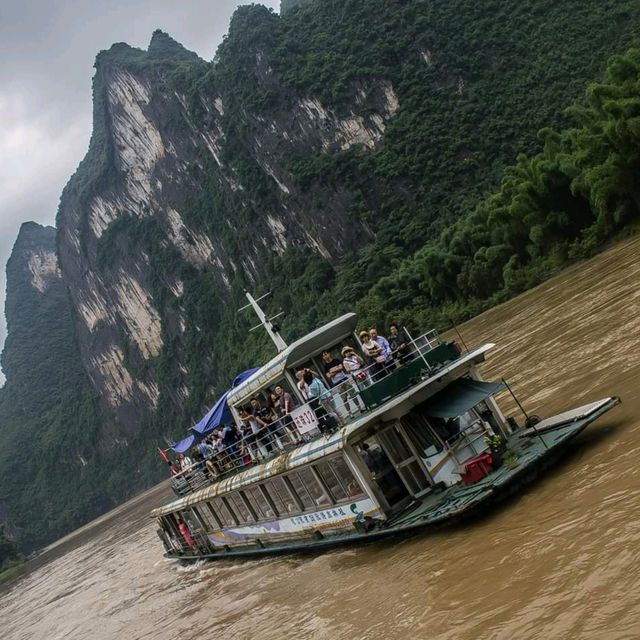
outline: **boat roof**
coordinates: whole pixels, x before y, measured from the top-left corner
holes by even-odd
[[[396,417],[398,413],[404,414],[407,403],[415,405],[441,390],[449,381],[444,377],[465,365],[482,361],[486,352],[495,347],[495,343],[488,343],[469,352],[435,372],[429,377],[351,422],[332,435],[319,437],[313,441],[281,455],[265,463],[252,467],[199,490],[152,511],[150,516],[157,517],[181,510],[198,503],[296,468],[341,450],[346,444],[352,434],[373,420],[390,420]],[[431,393],[424,393],[429,385]]]
[[[226,398],[229,405],[235,405],[242,402],[266,386],[282,378],[286,369],[293,367],[306,361],[326,348],[337,343],[349,335],[355,330],[358,316],[354,313],[347,313],[305,335],[291,344],[231,391]]]

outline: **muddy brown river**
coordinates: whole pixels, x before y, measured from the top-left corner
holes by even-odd
[[[409,539],[335,551],[321,555],[197,564],[186,568],[164,559],[147,512],[167,497],[167,487],[158,487],[55,545],[35,561],[24,576],[0,590],[0,637],[5,640],[200,639],[406,639],[623,639],[640,638],[640,272],[640,238],[635,238],[563,273],[539,287],[467,323],[460,329],[468,346],[491,340],[498,345],[482,370],[487,379],[505,376],[530,412],[544,416],[607,395],[620,394],[624,403],[594,424],[576,440],[568,456],[533,485],[486,516],[467,525]],[[517,416],[507,396],[502,403]]]

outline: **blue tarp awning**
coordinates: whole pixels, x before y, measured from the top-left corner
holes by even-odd
[[[253,368],[237,375],[233,381],[231,388],[221,396],[212,408],[197,424],[193,426],[191,430],[195,435],[200,436],[205,435],[222,424],[230,422],[233,418],[227,403],[227,397],[230,391],[255,372],[258,368]]]
[[[192,427],[191,431],[199,435],[204,435],[226,421],[231,420],[231,414],[226,401],[228,392],[225,392],[218,400],[211,410],[195,425]]]
[[[195,441],[195,435],[190,435],[180,441],[175,443],[170,448],[177,453],[184,453],[190,450],[193,445]]]

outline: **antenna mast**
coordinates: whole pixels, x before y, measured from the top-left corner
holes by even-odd
[[[264,328],[276,346],[278,353],[286,349],[288,345],[280,335],[277,328],[272,324],[272,320],[284,314],[281,312],[270,318],[268,318],[258,303],[261,300],[270,295],[271,292],[265,294],[256,300],[248,291],[245,291],[245,295],[249,303],[237,311],[242,311],[251,307],[257,315],[260,321],[260,323],[249,330],[252,331],[260,327]]]

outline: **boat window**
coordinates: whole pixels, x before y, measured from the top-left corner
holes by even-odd
[[[238,493],[234,492],[225,496],[230,505],[237,516],[240,524],[242,523],[253,522],[254,519],[246,505]]]
[[[262,484],[257,487],[257,492],[259,493],[262,500],[262,506],[263,510],[268,518],[275,518],[278,514],[275,510],[275,506],[264,484]]]
[[[292,487],[302,504],[304,509],[310,509],[316,506],[314,501],[298,472],[294,472],[286,476],[290,482]]]
[[[166,523],[168,529],[174,537],[180,535],[178,527],[175,518],[175,514],[171,514],[167,515],[165,519]]]
[[[442,450],[443,446],[440,438],[436,437],[432,426],[427,418],[422,414],[417,411],[413,411],[401,418],[401,422],[406,431],[418,450],[423,452],[423,457],[428,457],[436,454]]]
[[[199,522],[197,518],[190,510],[181,513],[180,515],[191,531],[197,530],[202,528],[202,526]]]
[[[348,497],[347,493],[334,472],[331,463],[334,461],[328,461],[315,464],[315,468],[335,501],[337,502],[344,500]]]
[[[340,501],[364,495],[361,487],[343,458],[338,456],[330,459],[324,462],[318,463],[317,469],[326,485],[329,489],[335,501]]]
[[[314,502],[314,506],[329,506],[332,504],[331,500],[313,473],[310,467],[306,467],[299,470],[298,472],[310,495]]]
[[[219,529],[223,524],[221,520],[213,507],[211,503],[207,502],[202,504],[203,511],[207,512],[210,519],[213,524],[214,522],[214,528]]]
[[[222,498],[214,498],[211,500],[211,504],[216,514],[222,523],[227,526],[233,526],[237,524],[237,520],[232,512],[229,508],[227,502]]]
[[[464,430],[479,420],[479,416],[474,409],[470,409],[470,410],[461,415],[457,417],[458,423],[460,427],[460,430]]]
[[[218,525],[217,524],[204,504],[202,504],[197,507],[192,507],[193,511],[197,517],[202,523],[206,530],[217,529]]]
[[[394,425],[389,429],[384,432],[388,437],[385,438],[385,448],[393,462],[397,464],[413,456],[413,454],[410,450],[403,435],[401,434],[397,425]]]
[[[265,499],[257,486],[252,487],[248,487],[242,491],[259,519],[263,519],[273,515]],[[267,513],[267,508],[270,513]]]
[[[291,514],[299,512],[299,508],[288,489],[283,477],[277,477],[269,480],[264,486],[272,500],[279,514],[284,515]]]

